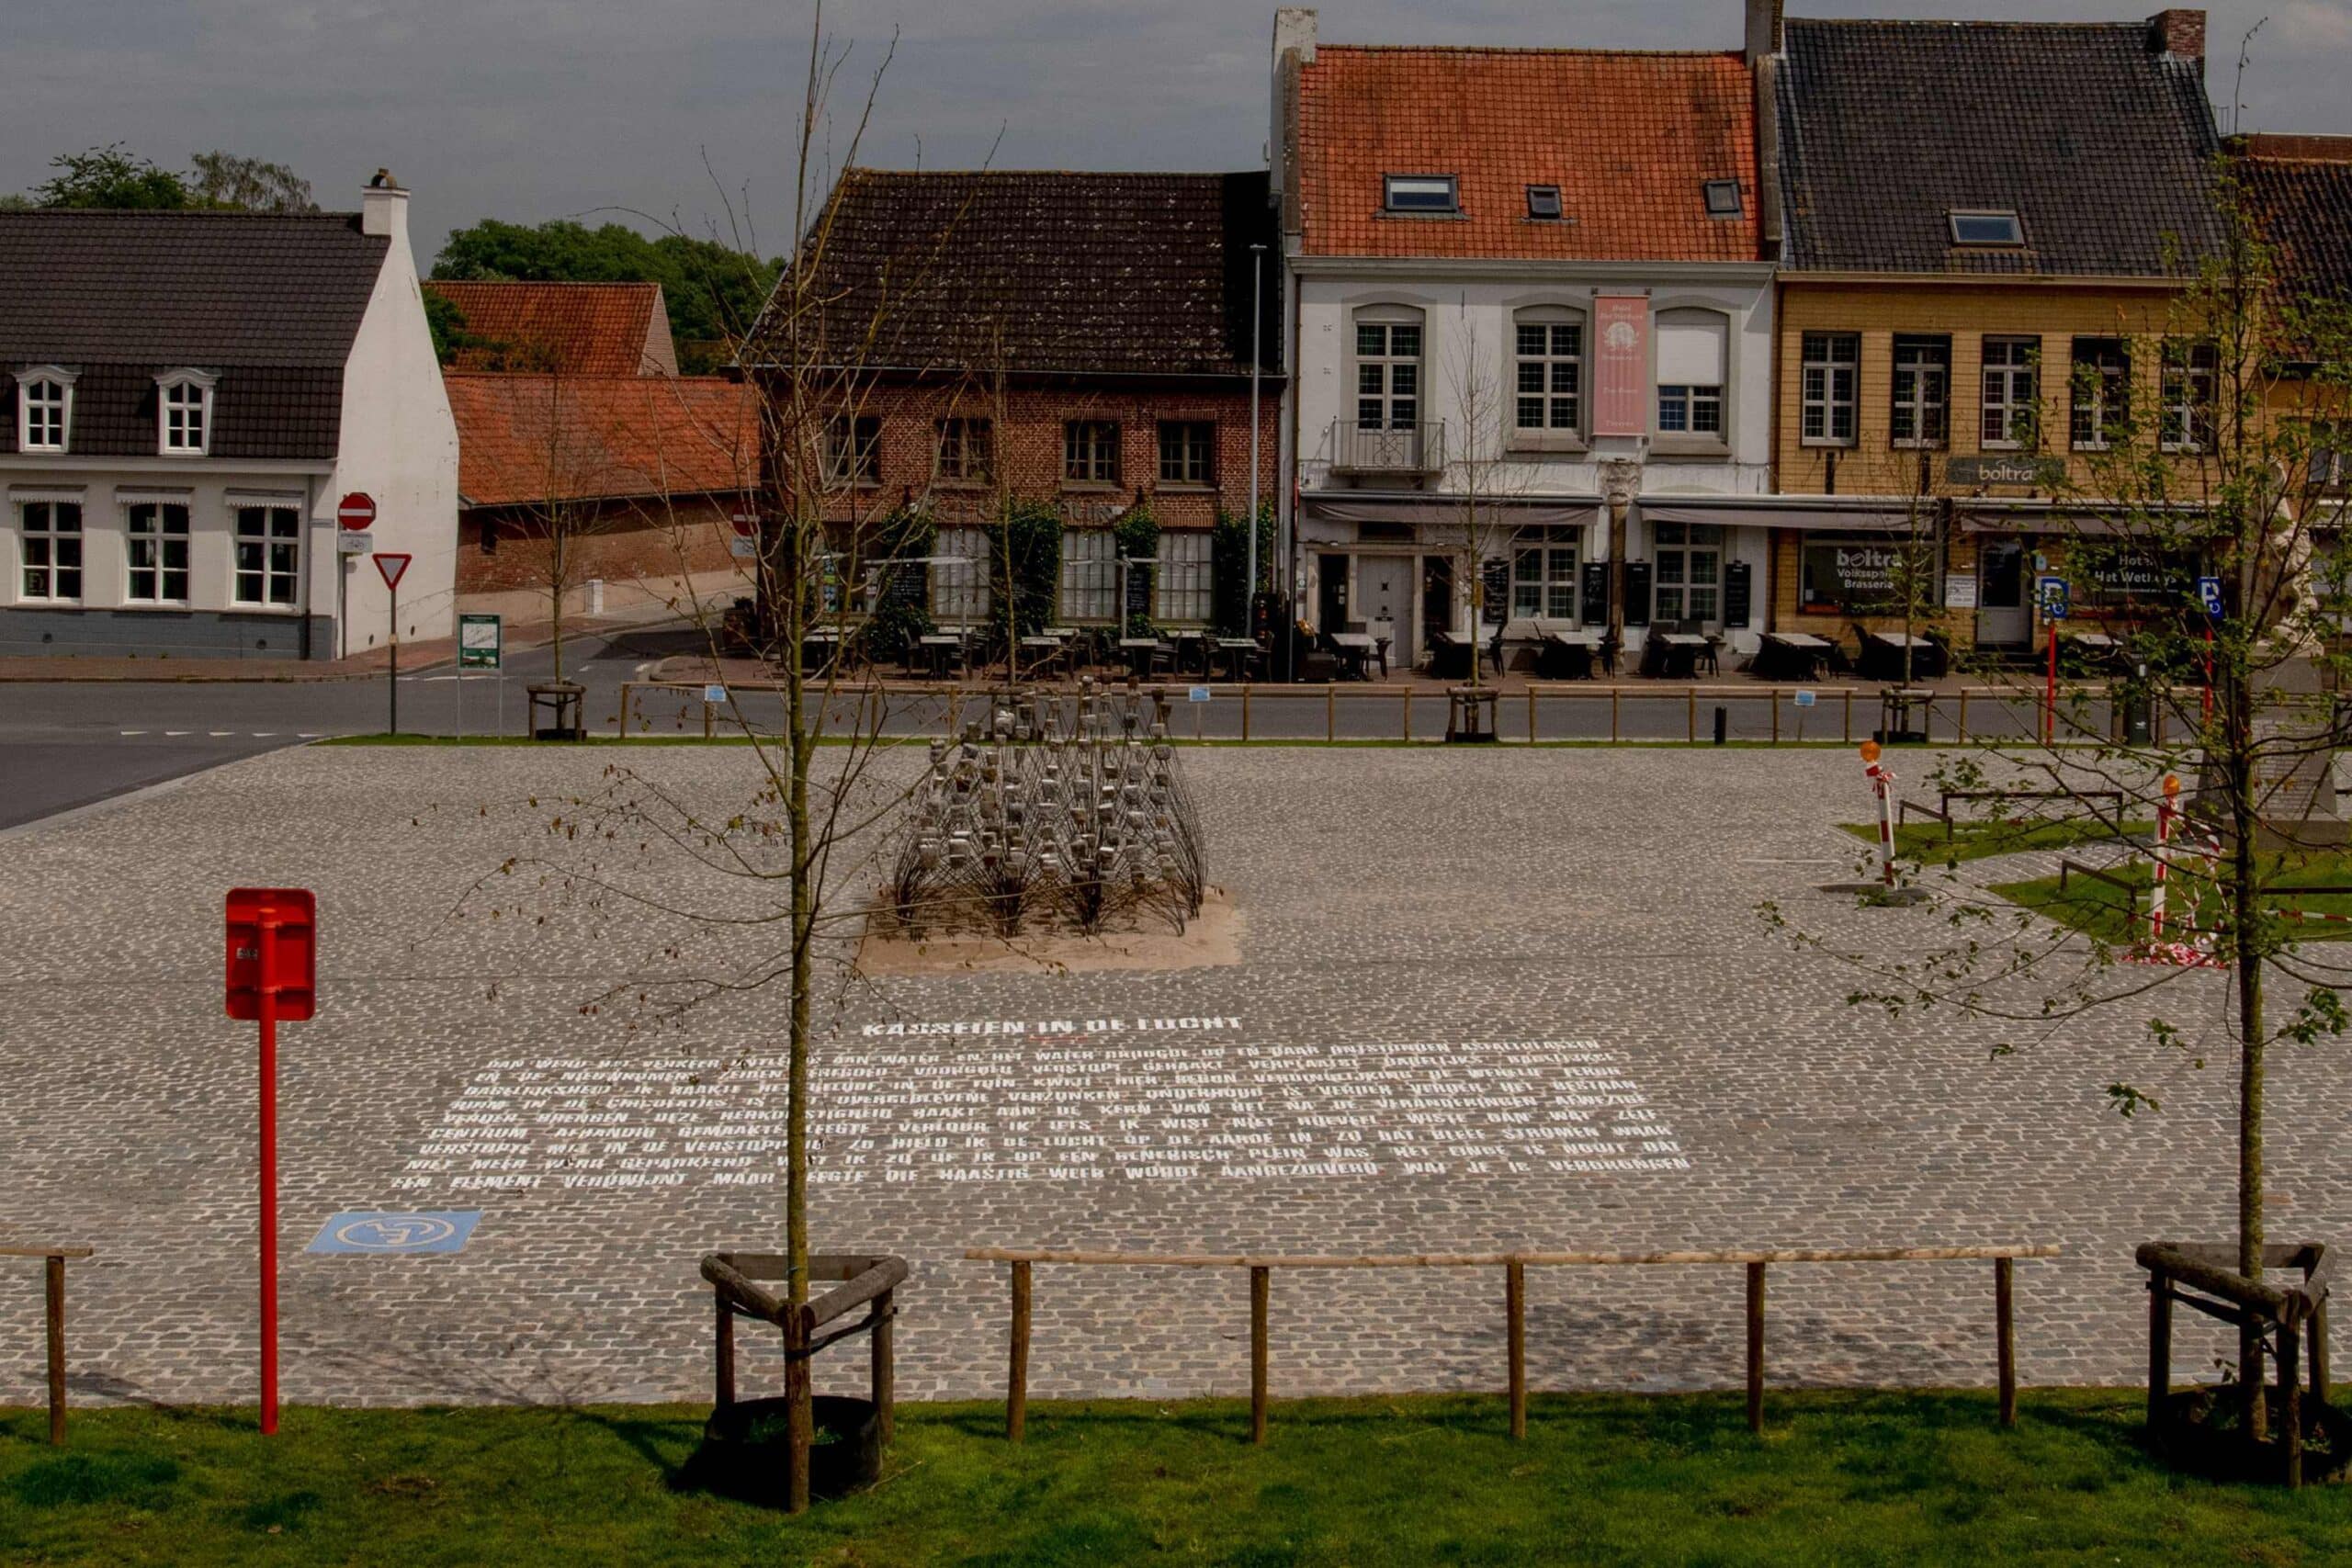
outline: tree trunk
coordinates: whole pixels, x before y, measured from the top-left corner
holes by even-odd
[[[2263,1111],[2264,1076],[2263,955],[2256,937],[2258,919],[2255,839],[2259,829],[2254,750],[2253,690],[2241,660],[2233,657],[2223,721],[2229,728],[2224,748],[2233,835],[2230,862],[2230,921],[2233,941],[2241,1067],[2238,1099],[2238,1272],[2252,1280],[2263,1272]],[[2246,1439],[2259,1442],[2266,1428],[2263,1340],[2258,1325],[2243,1324],[2238,1338]]]
[[[806,1136],[813,977],[810,971],[813,929],[819,897],[812,855],[813,834],[808,798],[808,774],[816,740],[806,712],[806,682],[802,649],[808,604],[802,572],[808,553],[806,531],[797,518],[792,520],[786,570],[783,660],[791,753],[786,806],[790,841],[789,891],[792,948],[788,1030],[787,1213],[788,1299],[797,1305],[808,1301],[809,1245],[807,1213],[808,1156]]]

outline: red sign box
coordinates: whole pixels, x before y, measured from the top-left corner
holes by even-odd
[[[1592,435],[1642,436],[1649,431],[1649,323],[1647,297],[1600,295],[1594,299]]]
[[[226,905],[226,1012],[231,1019],[252,1021],[261,1017],[262,989],[266,980],[274,996],[273,1017],[283,1021],[311,1019],[315,1010],[316,922],[314,896],[310,890],[291,888],[239,888],[229,891]]]

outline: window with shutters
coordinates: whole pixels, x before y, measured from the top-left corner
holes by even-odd
[[[1686,446],[1713,446],[1722,445],[1725,427],[1724,404],[1729,336],[1729,321],[1722,312],[1695,309],[1670,309],[1658,311],[1656,318],[1656,353],[1657,392],[1657,433],[1671,445],[1678,439]]]

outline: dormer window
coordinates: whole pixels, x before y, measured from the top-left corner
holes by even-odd
[[[1453,215],[1458,213],[1457,180],[1453,175],[1408,175],[1391,174],[1385,175],[1385,209],[1391,213],[1430,215]]]
[[[2020,220],[2017,212],[2002,210],[1954,210],[1948,214],[1952,243],[1960,246],[2018,247],[2023,244]]]
[[[25,370],[18,375],[18,451],[25,452],[65,453],[69,447],[74,373],[52,365]]]
[[[1526,188],[1527,211],[1529,219],[1538,220],[1558,220],[1564,216],[1560,186],[1551,185],[1528,185]]]
[[[159,453],[167,456],[205,456],[208,452],[211,430],[212,395],[217,378],[201,370],[183,369],[159,376]]]
[[[1717,179],[1704,182],[1702,189],[1705,211],[1710,217],[1736,219],[1742,215],[1743,207],[1739,182],[1736,179]]]

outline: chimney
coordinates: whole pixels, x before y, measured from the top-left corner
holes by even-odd
[[[1761,59],[1781,54],[1782,48],[1784,0],[1746,0],[1746,58],[1751,65]]]
[[[369,235],[391,237],[401,247],[408,243],[407,214],[409,192],[399,185],[387,169],[379,168],[364,188],[361,213],[361,232]]]
[[[2160,54],[2194,63],[2201,78],[2205,59],[2206,13],[2200,9],[2169,9],[2157,14],[2149,20],[2151,48]]]
[[[1272,51],[1270,133],[1267,145],[1270,198],[1285,210],[1284,231],[1296,231],[1288,220],[1295,215],[1295,205],[1287,199],[1293,187],[1295,158],[1295,112],[1299,71],[1315,61],[1318,13],[1311,7],[1283,6],[1275,11]]]
[[[1311,7],[1279,7],[1275,13],[1272,51],[1274,60],[1278,67],[1286,52],[1296,51],[1302,64],[1314,63],[1317,28],[1317,12]]]

